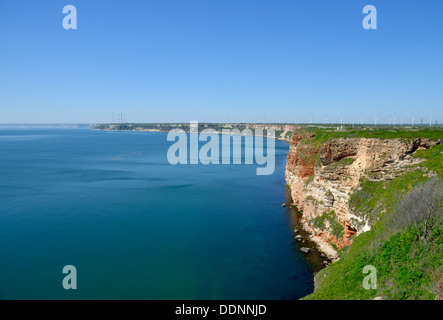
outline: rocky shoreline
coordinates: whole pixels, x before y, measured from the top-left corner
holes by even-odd
[[[286,200],[287,198],[286,209],[288,210],[291,220],[291,225],[293,236],[297,246],[297,249],[305,254],[310,264],[314,271],[314,275],[316,273],[325,267],[333,263],[333,260],[324,250],[317,242],[312,239],[312,235],[309,230],[306,230],[303,223],[303,217],[302,212],[300,212],[294,204],[292,200],[290,187],[287,184],[286,189]]]

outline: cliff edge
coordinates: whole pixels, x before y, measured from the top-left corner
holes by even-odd
[[[418,170],[417,164],[423,160],[413,155],[418,150],[431,148],[441,143],[441,139],[418,138],[412,139],[404,139],[400,138],[388,139],[357,137],[343,137],[327,139],[329,137],[313,132],[299,132],[294,134],[290,143],[290,150],[287,157],[286,180],[291,190],[292,199],[294,204],[302,213],[302,222],[305,229],[310,232],[312,238],[329,257],[334,260],[338,258],[338,251],[351,244],[353,237],[371,229],[379,217],[362,214],[353,210],[351,199],[353,192],[358,190],[362,181],[376,181],[391,180],[407,172]]]

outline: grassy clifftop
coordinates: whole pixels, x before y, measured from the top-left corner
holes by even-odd
[[[385,299],[443,299],[443,224],[443,143],[429,149],[416,151],[413,156],[425,160],[417,165],[417,170],[408,172],[391,180],[373,181],[362,179],[359,187],[352,194],[349,205],[355,214],[373,217],[376,222],[371,230],[357,236],[349,247],[343,248],[340,253],[340,260],[317,273],[315,292],[304,299],[372,299],[379,296]],[[407,130],[377,130],[337,132],[313,129],[316,133],[315,138],[303,142],[320,146],[330,138],[351,137],[359,137],[389,139],[414,139],[418,138],[443,139],[443,130],[433,129],[415,131]],[[364,289],[362,280],[368,275],[363,273],[363,268],[368,265],[376,267],[377,289]]]
[[[313,139],[303,140],[303,143],[315,144],[320,146],[327,141],[334,138],[367,138],[390,139],[414,139],[418,138],[439,139],[443,139],[443,128],[439,127],[432,127],[410,128],[390,127],[380,128],[374,127],[354,129],[347,127],[342,130],[337,130],[334,128],[329,127],[323,128],[316,126],[304,126],[294,132],[296,133],[304,133],[308,132],[315,133],[315,137]]]

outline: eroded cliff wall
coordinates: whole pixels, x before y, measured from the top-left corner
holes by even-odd
[[[385,180],[392,179],[408,171],[417,169],[414,164],[420,163],[420,159],[412,156],[415,151],[422,148],[429,148],[441,143],[441,140],[419,139],[338,138],[325,141],[316,139],[316,133],[301,133],[293,135],[287,160],[286,174],[286,180],[291,189],[292,201],[302,213],[302,219],[303,227],[310,232],[312,238],[331,259],[337,258],[337,251],[351,244],[353,236],[369,230],[376,221],[372,221],[355,213],[349,204],[350,197],[354,191],[358,189],[362,179],[375,180]]]

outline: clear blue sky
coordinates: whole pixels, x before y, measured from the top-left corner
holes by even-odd
[[[373,122],[376,115],[380,122],[388,122],[391,116],[408,123],[414,114],[417,121],[429,122],[429,115],[443,123],[443,1],[373,0],[171,0],[142,1],[64,0],[30,1],[0,1],[0,123],[83,122],[111,122],[113,112],[124,112],[128,122],[211,121],[262,121],[266,113],[267,121],[294,120],[309,122],[312,114],[314,122],[323,122],[326,115],[329,122],[338,122],[342,114],[345,122],[355,122],[361,116],[364,122]],[[376,5],[378,13],[378,30],[363,30],[363,7],[368,4]],[[77,6],[78,30],[64,30],[62,8],[69,4]]]

